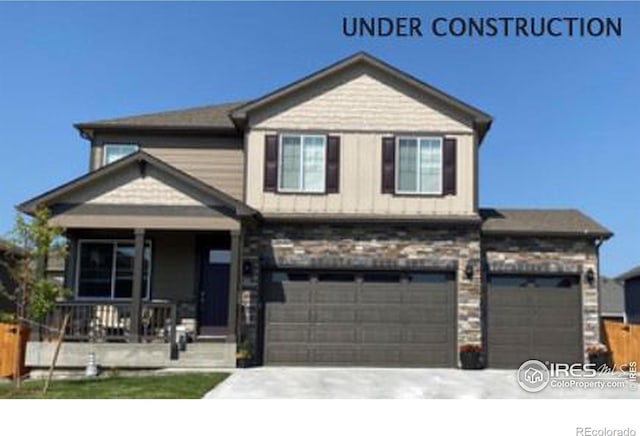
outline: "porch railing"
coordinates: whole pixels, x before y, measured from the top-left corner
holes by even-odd
[[[175,303],[163,301],[143,301],[140,319],[140,329],[137,336],[131,329],[131,304],[127,302],[95,301],[70,301],[57,303],[45,319],[39,333],[41,338],[52,337],[56,328],[60,326],[65,314],[69,314],[69,319],[65,333],[65,341],[92,342],[132,342],[136,340],[143,342],[167,342],[175,345],[177,316]]]

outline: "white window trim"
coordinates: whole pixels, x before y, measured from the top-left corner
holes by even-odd
[[[443,176],[444,172],[443,163],[444,156],[443,139],[442,137],[425,136],[402,136],[396,138],[395,151],[395,160],[394,164],[395,170],[395,193],[401,195],[426,195],[442,195],[443,191]],[[440,148],[440,161],[439,163],[441,176],[438,181],[439,185],[438,190],[425,192],[419,190],[421,173],[420,168],[420,146],[420,140],[437,140]],[[416,140],[418,149],[416,163],[417,170],[416,174],[417,180],[417,189],[414,191],[402,191],[398,189],[399,185],[399,176],[400,172],[399,157],[399,148],[400,140]]]
[[[103,143],[102,164],[103,166],[108,165],[107,160],[107,154],[108,156],[107,150],[111,147],[115,147],[130,146],[135,148],[135,151],[133,153],[137,152],[140,148],[138,144],[132,143],[105,143],[104,145]]]
[[[116,257],[117,251],[117,243],[135,244],[134,239],[79,239],[75,262],[74,299],[81,301],[93,300],[108,301],[131,301],[132,298],[114,297],[115,291]],[[81,251],[83,243],[98,243],[111,244],[113,247],[113,253],[111,279],[111,297],[79,296],[79,282],[81,262]],[[143,301],[151,301],[151,284],[153,261],[153,249],[151,240],[145,239],[144,244],[149,246],[150,254],[147,284],[147,289],[146,296],[141,297]]]
[[[277,192],[286,193],[314,194],[326,192],[326,161],[327,139],[326,135],[316,134],[304,134],[288,133],[279,135],[278,161],[277,164],[278,171]],[[299,173],[301,186],[303,184],[304,168],[304,138],[322,138],[324,151],[323,158],[323,173],[325,176],[322,180],[322,188],[318,190],[307,190],[302,187],[298,189],[290,189],[282,188],[281,184],[282,174],[282,150],[284,137],[300,137],[300,168]]]

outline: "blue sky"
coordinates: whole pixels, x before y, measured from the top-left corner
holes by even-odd
[[[80,138],[71,123],[256,97],[362,49],[493,115],[496,120],[481,149],[481,200],[482,206],[578,208],[610,228],[617,234],[603,246],[601,265],[604,274],[615,275],[640,262],[640,199],[638,194],[640,75],[640,4],[551,3],[451,3],[333,3],[181,3],[0,3],[0,146],[5,155],[0,161],[0,234],[11,228],[15,204],[86,172],[88,165],[88,143]],[[624,37],[611,39],[547,38],[530,39],[496,38],[347,39],[340,34],[341,17],[354,15],[416,15],[426,20],[439,16],[622,16],[624,21]]]

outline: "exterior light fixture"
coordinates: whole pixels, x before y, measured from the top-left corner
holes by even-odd
[[[591,268],[589,268],[586,273],[585,276],[585,278],[587,282],[590,286],[593,286],[595,281],[595,274],[593,269]]]
[[[471,280],[473,277],[473,266],[471,261],[468,261],[464,270],[465,276],[467,280]]]

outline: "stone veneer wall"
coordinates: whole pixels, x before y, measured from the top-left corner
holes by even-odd
[[[598,264],[597,251],[593,241],[581,239],[557,238],[513,237],[484,236],[482,241],[483,249],[483,256],[489,271],[504,272],[514,272],[575,273],[580,275],[580,279],[582,295],[583,327],[583,337],[585,352],[587,346],[600,342],[600,327],[598,311]],[[594,275],[594,285],[587,283],[584,272],[593,269]]]
[[[389,224],[276,224],[269,223],[245,229],[243,260],[251,265],[251,272],[243,271],[241,298],[241,332],[257,347],[258,340],[257,331],[258,319],[260,270],[266,266],[283,267],[365,269],[370,268],[451,270],[456,272],[458,313],[458,344],[480,344],[482,340],[481,300],[480,235],[476,227],[461,227],[441,229],[414,224],[401,225]],[[474,275],[469,280],[465,274],[465,268],[469,262],[474,268]]]

